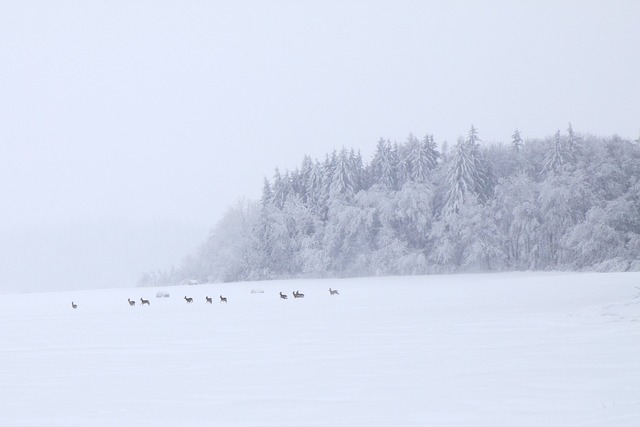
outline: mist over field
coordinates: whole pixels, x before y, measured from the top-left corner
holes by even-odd
[[[198,246],[207,232],[206,227],[168,221],[143,223],[128,221],[111,221],[107,222],[85,222],[54,226],[41,226],[25,229],[0,230],[0,293],[124,287],[135,287],[144,271],[163,270],[182,261],[186,254]]]

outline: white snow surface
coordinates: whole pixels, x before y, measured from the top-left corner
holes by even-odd
[[[278,281],[153,288],[116,289],[30,294],[0,295],[0,426],[11,426],[575,426],[640,426],[640,273],[505,273],[491,274]],[[294,289],[306,294],[304,299],[293,299]],[[170,298],[155,298],[159,290],[170,293]],[[330,297],[328,288],[339,289],[340,295]],[[140,306],[140,298],[150,299],[151,306]],[[286,301],[279,298],[280,290],[290,295]],[[219,294],[228,297],[228,303],[220,303]],[[136,307],[130,307],[126,298],[136,300]],[[213,304],[205,304],[205,296],[213,297]],[[183,296],[193,297],[193,304],[187,304]],[[250,293],[258,287],[265,293]]]

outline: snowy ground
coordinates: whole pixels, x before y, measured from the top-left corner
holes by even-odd
[[[640,288],[639,273],[599,274],[508,273],[500,274],[271,282],[188,286],[160,289],[170,293],[170,298],[155,298],[157,289],[116,289],[0,296],[0,426],[573,426],[640,426]],[[306,294],[306,298],[293,300],[291,292],[297,289]],[[151,306],[140,307],[139,297],[149,298]],[[329,296],[328,287],[338,288],[340,296]],[[278,298],[279,290],[290,294],[287,301]],[[228,304],[218,303],[221,292],[228,297]],[[205,304],[205,294],[214,297],[213,304]],[[191,305],[182,300],[185,295],[195,298]],[[129,297],[137,301],[135,308],[126,303]],[[258,287],[265,293],[249,292]]]

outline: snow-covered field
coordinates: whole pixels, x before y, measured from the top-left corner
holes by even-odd
[[[34,294],[0,295],[0,426],[564,426],[640,426],[640,288],[640,273],[606,274],[512,273],[500,274],[370,278],[342,280],[306,280],[188,286],[159,289],[171,294],[169,298],[155,298],[158,288],[116,289]],[[305,299],[292,299],[294,289],[304,293]],[[340,289],[340,296],[329,296],[328,287]],[[151,306],[140,306],[140,296],[150,300]],[[280,300],[278,291],[289,293],[289,300]],[[218,302],[220,293],[228,297],[228,304]],[[126,298],[136,299],[136,307],[130,307]],[[213,297],[213,304],[205,304],[205,295]],[[187,304],[183,296],[193,297],[193,304]],[[265,293],[250,293],[259,287]]]

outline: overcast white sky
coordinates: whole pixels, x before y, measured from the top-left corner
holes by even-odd
[[[527,137],[545,137],[572,124],[577,132],[637,138],[640,134],[640,1],[326,1],[1,1],[0,5],[0,230],[119,220],[136,222],[175,221],[209,228],[240,197],[259,198],[263,176],[271,177],[275,167],[294,169],[306,154],[321,158],[327,151],[344,146],[359,149],[368,160],[380,136],[402,142],[410,132],[453,142],[474,123],[484,141],[507,141],[516,127]]]

